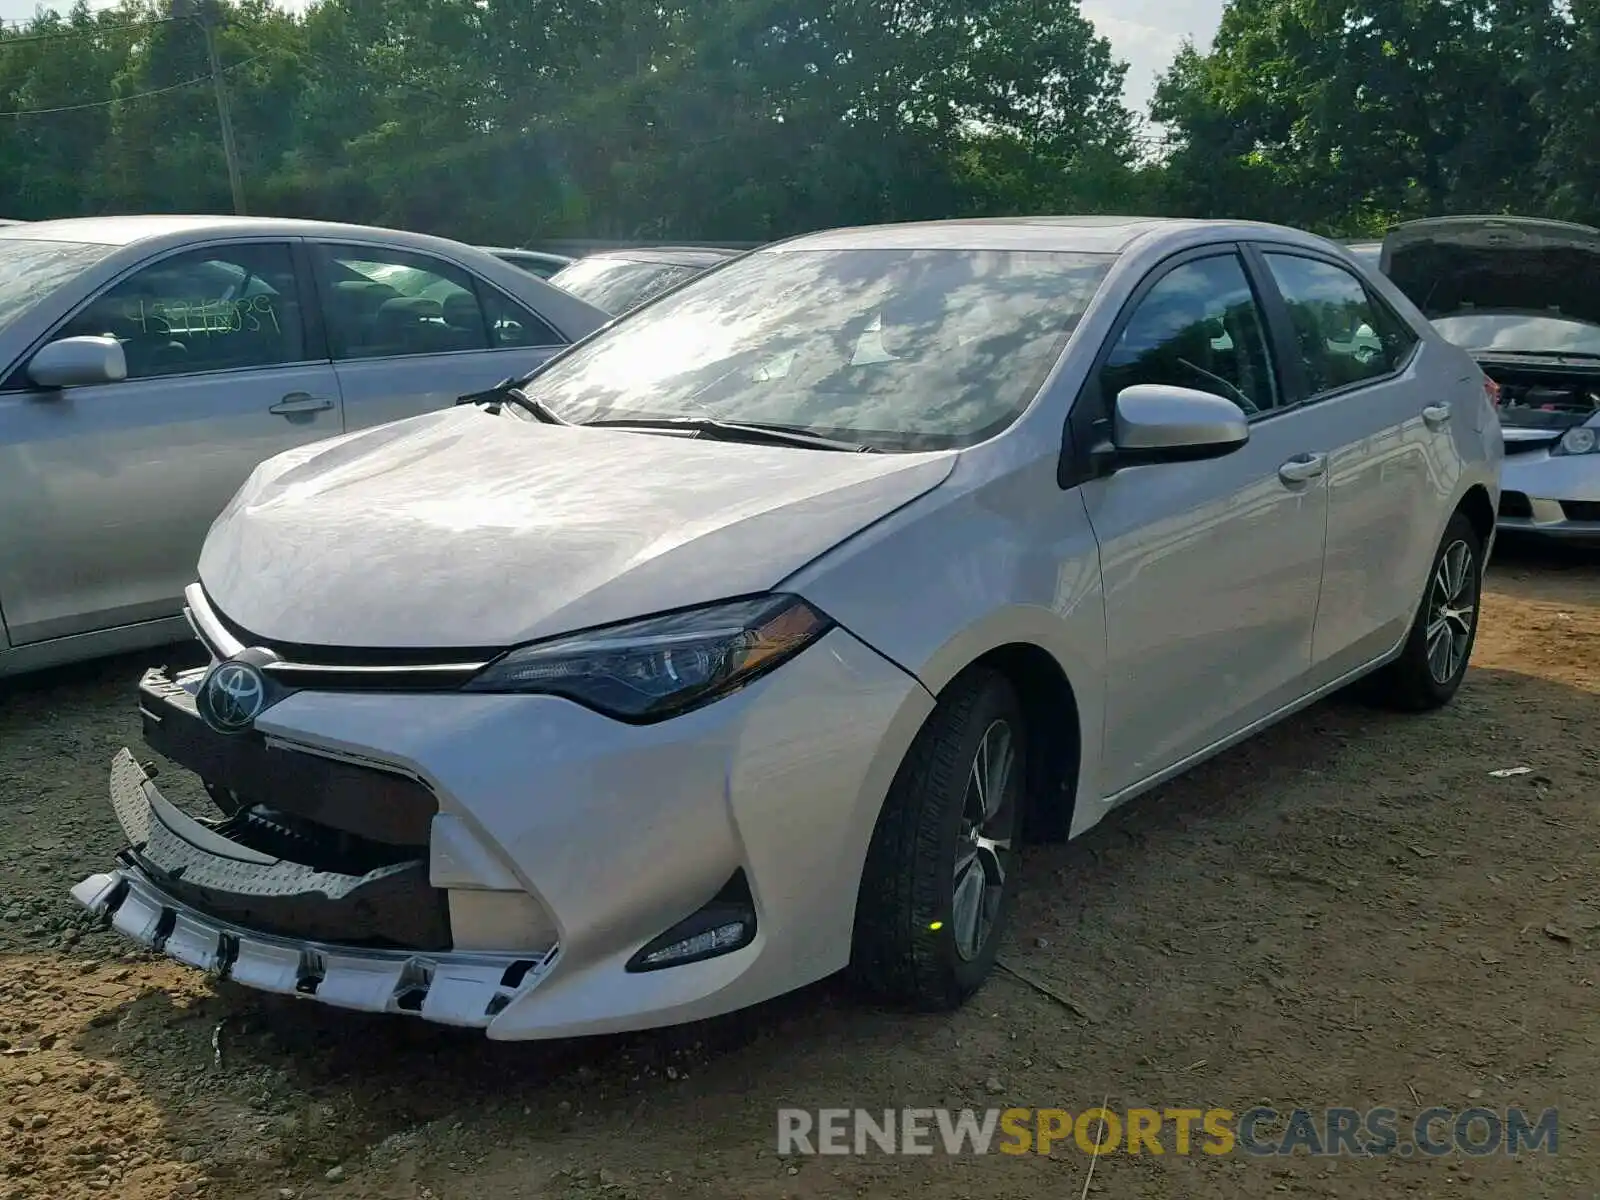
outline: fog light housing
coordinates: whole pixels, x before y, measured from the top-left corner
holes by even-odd
[[[736,951],[750,944],[756,934],[756,914],[745,874],[741,868],[706,905],[650,941],[631,957],[625,968],[630,973],[648,972],[702,961]]]

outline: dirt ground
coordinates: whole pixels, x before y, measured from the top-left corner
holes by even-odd
[[[1504,554],[1491,572],[1473,671],[1453,708],[1421,718],[1391,716],[1336,698],[1126,808],[1077,843],[1028,852],[1022,904],[1002,960],[1070,1000],[1078,1012],[1001,973],[960,1014],[912,1017],[869,1010],[831,981],[749,1013],[685,1030],[551,1045],[501,1045],[401,1018],[367,1018],[225,989],[96,929],[79,917],[66,892],[119,847],[104,783],[111,754],[139,737],[130,684],[142,662],[124,659],[11,686],[0,705],[0,1200],[128,1197],[572,1198],[1044,1197],[1495,1196],[1575,1198],[1600,1194],[1600,955],[1600,556]],[[1427,1106],[1561,1108],[1559,1152],[1510,1158],[1338,1159],[1123,1155],[1088,1155],[779,1159],[774,1143],[777,1106],[1094,1106],[1394,1106],[1406,1119]],[[1532,773],[1496,779],[1490,771],[1519,765]]]

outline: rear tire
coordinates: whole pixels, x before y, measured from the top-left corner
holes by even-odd
[[[982,985],[991,971],[1015,895],[1016,862],[1028,774],[1026,731],[1021,706],[1011,685],[999,672],[979,667],[958,678],[944,693],[913,743],[892,784],[869,848],[857,902],[851,969],[858,983],[879,999],[928,1010],[954,1009]]]
[[[1428,711],[1451,702],[1467,670],[1478,626],[1483,568],[1482,542],[1470,520],[1458,511],[1450,520],[1435,555],[1414,622],[1400,656],[1374,676],[1370,694],[1377,702],[1402,711]]]

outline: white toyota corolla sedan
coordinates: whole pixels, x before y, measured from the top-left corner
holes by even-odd
[[[878,995],[924,1008],[956,1006],[990,973],[1015,893],[1021,840],[1082,834],[1120,803],[1363,676],[1377,697],[1416,710],[1449,702],[1469,662],[1497,501],[1502,435],[1483,374],[1390,284],[1323,239],[1264,224],[1063,217],[846,229],[779,243],[697,278],[563,353],[531,376],[448,409],[292,450],[261,465],[212,527],[186,603],[214,662],[202,672],[146,674],[140,700],[149,747],[203,779],[216,811],[182,811],[128,750],[113,761],[110,792],[130,847],[74,894],[130,938],[253,988],[484,1029],[494,1039],[547,1038],[677,1023],[744,1007],[849,967]]]

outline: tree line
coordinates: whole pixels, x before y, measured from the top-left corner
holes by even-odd
[[[1149,115],[1130,113],[1122,98],[1125,69],[1073,0],[539,0],[317,0],[301,15],[260,0],[225,0],[216,37],[251,212],[403,226],[481,242],[518,244],[553,237],[762,240],[829,225],[942,217],[1060,212],[1128,212],[1261,218],[1354,237],[1418,215],[1496,210],[1595,221],[1600,203],[1600,0],[1230,0],[1211,48],[1185,46],[1159,82]],[[92,12],[80,3],[0,30],[0,215],[23,219],[133,211],[232,210],[202,27],[146,0]]]

